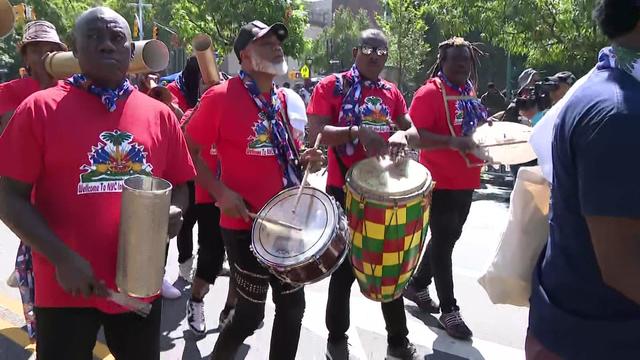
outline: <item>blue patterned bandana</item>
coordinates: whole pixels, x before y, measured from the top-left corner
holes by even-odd
[[[292,139],[289,139],[283,120],[279,120],[278,118],[281,107],[280,101],[276,93],[275,86],[272,84],[269,100],[265,99],[261,93],[255,81],[245,71],[240,71],[239,76],[255,103],[261,114],[271,125],[270,138],[274,151],[283,171],[283,182],[284,188],[288,188],[300,185],[302,176],[300,168],[298,165],[298,157],[293,147]]]
[[[362,122],[362,116],[360,103],[363,86],[375,89],[391,90],[392,89],[379,78],[375,81],[363,80],[360,75],[355,63],[350,70],[342,76],[337,75],[336,82],[336,86],[334,90],[334,95],[339,96],[344,93],[344,89],[343,78],[347,81],[350,86],[349,90],[343,97],[342,105],[338,121],[340,127],[360,126]],[[344,144],[337,147],[337,150],[340,155],[352,155],[355,151],[355,149],[358,144],[358,139],[354,139],[353,142]]]
[[[597,69],[599,70],[615,68],[621,69],[631,75],[636,79],[640,81],[640,52],[616,46],[611,47],[606,47],[601,50],[598,57]]]
[[[133,87],[126,77],[121,84],[115,89],[102,88],[90,83],[83,74],[76,74],[66,80],[66,82],[76,87],[84,90],[99,97],[110,113],[116,110],[116,104],[118,100],[127,96],[133,91]]]
[[[480,99],[475,98],[458,100],[456,106],[458,111],[462,111],[464,115],[462,124],[463,132],[462,130],[463,136],[471,136],[480,122],[486,121],[488,117],[488,112],[485,106],[481,104]],[[459,92],[462,96],[471,97],[473,93],[473,84],[468,80],[464,87],[458,86],[449,81],[443,72],[439,72],[437,76],[451,88]]]

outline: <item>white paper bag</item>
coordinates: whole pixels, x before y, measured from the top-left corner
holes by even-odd
[[[547,240],[549,232],[548,218],[550,194],[549,184],[545,179],[539,166],[520,168],[510,201],[509,221],[503,235],[494,260],[485,273],[478,281],[484,288],[494,304],[508,304],[528,307],[531,290],[531,278],[534,267]]]

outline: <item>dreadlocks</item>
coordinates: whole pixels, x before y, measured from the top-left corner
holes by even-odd
[[[476,45],[467,41],[461,37],[454,37],[450,39],[440,43],[438,47],[438,59],[429,72],[431,78],[436,77],[441,70],[442,72],[442,64],[445,60],[449,49],[455,47],[464,47],[468,49],[470,53],[472,62],[471,81],[474,87],[478,84],[478,74],[477,69],[479,62],[479,57],[485,55]]]

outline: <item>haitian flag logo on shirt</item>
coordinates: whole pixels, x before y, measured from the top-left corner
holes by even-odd
[[[263,114],[261,113],[253,128],[254,135],[249,137],[246,152],[247,155],[265,156],[274,156],[275,154],[271,140],[271,131],[269,122]]]
[[[88,153],[90,164],[82,166],[80,169],[86,171],[80,175],[80,182],[78,185],[78,194],[113,192],[118,192],[122,191],[122,184],[125,179],[134,175],[151,175],[152,165],[147,163],[146,158],[147,154],[144,150],[144,147],[132,141],[134,135],[123,131],[115,130],[101,133],[99,137],[102,141]]]
[[[381,98],[376,96],[370,96],[365,99],[363,104],[361,107],[362,125],[366,126],[379,133],[385,133],[392,131],[389,125],[390,119],[390,111]]]

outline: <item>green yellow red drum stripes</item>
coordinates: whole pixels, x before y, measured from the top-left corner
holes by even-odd
[[[367,201],[347,187],[346,202],[349,226],[352,233],[351,262],[362,292],[366,297],[374,301],[389,302],[401,296],[418,262],[428,227],[430,198],[430,190],[423,194],[416,194],[415,198],[405,204],[387,204],[375,201]]]

